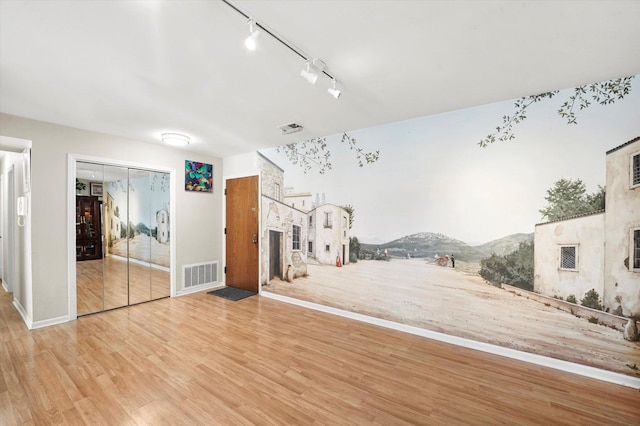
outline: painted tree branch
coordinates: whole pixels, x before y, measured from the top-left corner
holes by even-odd
[[[277,152],[283,152],[292,164],[300,166],[305,173],[317,167],[319,173],[323,174],[332,169],[331,156],[331,151],[328,149],[326,137],[321,138],[315,138],[297,143],[281,146],[277,148]],[[365,152],[361,147],[357,146],[356,139],[351,137],[345,132],[342,136],[341,143],[347,143],[350,150],[354,151],[359,167],[376,162],[379,158],[379,151],[371,152]]]
[[[582,110],[591,106],[593,102],[602,105],[612,104],[628,95],[631,90],[631,82],[635,76],[622,78],[576,87],[572,95],[561,106],[557,111],[560,116],[567,120],[567,124],[577,124],[575,108]],[[508,141],[516,138],[512,128],[527,118],[527,108],[531,105],[546,99],[551,99],[560,92],[554,91],[521,98],[514,103],[515,111],[512,115],[505,115],[502,119],[502,125],[496,127],[496,131],[491,133],[479,142],[479,146],[485,147],[497,141]]]
[[[347,142],[350,150],[355,151],[356,155],[356,159],[360,168],[367,164],[371,164],[376,162],[379,158],[379,149],[374,152],[364,152],[362,148],[356,146],[356,139],[351,137],[345,132],[342,137],[341,143]]]

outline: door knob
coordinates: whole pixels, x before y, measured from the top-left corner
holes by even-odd
[[[258,242],[257,234],[253,234],[253,238],[252,242],[255,244],[259,243]]]

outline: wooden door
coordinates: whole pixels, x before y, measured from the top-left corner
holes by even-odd
[[[258,240],[258,219],[259,209],[258,176],[230,179],[226,181],[226,286],[258,292],[259,277],[258,267],[259,263]]]

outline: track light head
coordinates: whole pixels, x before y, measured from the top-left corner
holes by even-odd
[[[336,80],[334,79],[332,79],[332,87],[328,88],[328,93],[334,97],[336,99],[338,99],[340,97],[341,93],[341,91],[336,88]]]
[[[248,23],[249,25],[249,29],[250,35],[246,38],[244,43],[245,43],[246,48],[251,51],[255,51],[257,47],[257,39],[260,35],[260,31],[258,30],[254,30],[255,21],[253,19],[249,19]]]
[[[318,75],[311,70],[311,61],[307,61],[306,63],[306,67],[302,69],[300,75],[307,80],[310,84],[314,85],[317,81]]]

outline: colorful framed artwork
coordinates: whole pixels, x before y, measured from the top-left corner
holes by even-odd
[[[205,163],[188,160],[185,160],[185,191],[206,192],[213,192],[213,165]]]

